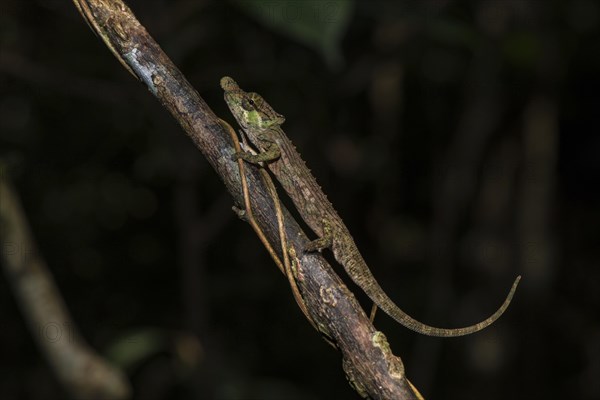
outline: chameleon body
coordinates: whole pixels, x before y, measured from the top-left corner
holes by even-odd
[[[465,335],[479,331],[490,325],[502,315],[509,305],[519,281],[520,275],[515,281],[507,297],[501,307],[491,316],[482,322],[463,328],[449,329],[433,327],[419,322],[401,310],[386,294],[375,279],[359,251],[349,231],[306,165],[290,140],[281,128],[285,118],[274,110],[260,95],[243,91],[232,78],[226,77],[220,79],[226,103],[249,140],[259,150],[258,155],[245,152],[236,153],[235,158],[241,158],[252,163],[265,163],[287,193],[307,224],[320,238],[308,245],[306,250],[311,251],[331,247],[335,258],[344,268],[353,281],[361,288],[376,305],[402,325],[416,332],[430,336],[450,337]]]

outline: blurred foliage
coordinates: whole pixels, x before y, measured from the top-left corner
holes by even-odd
[[[330,1],[310,0],[234,0],[236,4],[266,26],[271,28],[280,33],[307,45],[320,53],[330,67],[339,67],[342,61],[341,46],[341,40],[351,17],[354,6],[354,0],[334,0]]]
[[[454,340],[418,337],[380,314],[375,323],[404,362],[408,377],[428,399],[600,399],[600,296],[599,205],[600,153],[600,4],[596,1],[483,0],[367,1],[131,0],[132,9],[217,114],[233,123],[217,83],[224,74],[234,77],[244,89],[260,92],[286,119],[285,128],[348,225],[379,282],[404,310],[427,323],[452,327],[473,323],[489,315],[499,304],[515,275],[524,275],[513,305],[497,324],[477,335]],[[127,367],[137,398],[296,399],[356,398],[343,375],[339,355],[313,332],[296,307],[286,283],[248,227],[233,216],[230,198],[199,152],[155,100],[122,67],[92,33],[69,1],[3,1],[0,12],[0,155],[18,189],[38,244],[84,336],[93,346]],[[0,392],[5,399],[61,399],[65,396],[33,343],[29,332],[5,278],[0,281]],[[350,286],[367,310],[371,306],[355,286]]]

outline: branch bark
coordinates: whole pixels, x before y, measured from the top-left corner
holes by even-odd
[[[218,118],[139,22],[128,7],[121,0],[72,0],[89,25],[105,43],[125,68],[142,82],[179,123],[220,177],[239,208],[244,206],[238,164],[232,160],[233,148],[230,137],[219,122]],[[401,358],[393,355],[385,337],[381,332],[376,331],[354,297],[320,254],[305,253],[297,250],[296,268],[298,284],[309,312],[321,332],[338,347],[343,357],[343,367],[350,383],[360,395],[366,398],[412,400],[422,398],[406,378]],[[253,212],[256,221],[273,247],[282,259],[277,221],[268,187],[255,167],[248,165],[246,169],[249,189],[252,194]],[[286,234],[290,245],[295,249],[302,249],[309,241],[288,211],[283,209]]]

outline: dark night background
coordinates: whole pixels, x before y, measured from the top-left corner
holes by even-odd
[[[348,226],[377,279],[400,307],[419,320],[436,326],[457,327],[483,320],[499,306],[517,274],[524,277],[512,305],[497,323],[475,335],[451,339],[427,338],[407,330],[380,312],[374,324],[385,333],[395,354],[403,359],[409,379],[430,399],[600,399],[600,220],[598,186],[600,174],[600,2],[592,0],[384,1],[262,1],[259,9],[253,1],[130,0],[129,6],[218,115],[233,123],[219,87],[219,78],[230,74],[244,89],[261,93],[286,119],[285,128]],[[93,347],[128,373],[136,399],[302,399],[359,398],[344,378],[340,356],[315,333],[297,308],[287,284],[248,225],[231,213],[232,199],[200,153],[158,102],[121,67],[68,0],[2,0],[0,7],[0,155],[21,198],[37,243],[81,332]],[[65,393],[32,338],[45,330],[29,331],[6,278],[0,278],[0,396],[4,399],[63,399]],[[356,286],[350,285],[367,311],[371,305]]]

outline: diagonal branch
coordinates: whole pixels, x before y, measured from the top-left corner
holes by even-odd
[[[244,205],[238,166],[231,158],[234,152],[231,139],[217,117],[134,16],[130,9],[121,0],[72,0],[90,26],[105,43],[125,68],[146,85],[149,90],[173,116],[203,154],[222,180],[239,208]],[[321,255],[298,252],[294,260],[295,274],[306,305],[312,318],[323,334],[336,344],[343,356],[343,367],[351,384],[361,396],[376,399],[417,399],[422,398],[406,378],[401,359],[393,355],[384,335],[373,327],[353,296]],[[254,219],[282,260],[279,242],[277,218],[272,205],[271,195],[256,167],[248,165],[246,169],[248,186],[252,197]],[[303,249],[309,241],[287,209],[283,209],[288,248]]]

